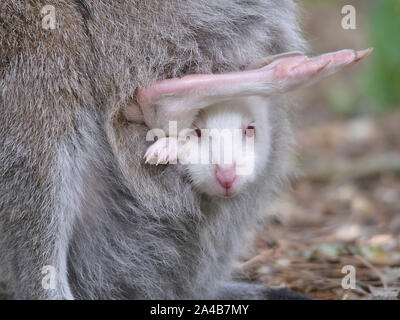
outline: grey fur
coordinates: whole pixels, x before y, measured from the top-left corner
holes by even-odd
[[[250,186],[247,192],[228,200],[210,198],[196,192],[181,169],[175,166],[156,167],[144,165],[142,157],[148,145],[145,141],[146,126],[127,122],[122,112],[136,88],[159,80],[191,73],[232,71],[259,57],[304,47],[296,21],[296,6],[290,0],[124,0],[116,2],[103,0],[53,0],[19,1],[3,0],[0,4],[0,261],[1,272],[6,281],[7,289],[14,298],[56,299],[183,298],[241,298],[244,284],[226,285],[232,265],[249,230],[255,228],[260,218],[260,212],[277,192],[286,175],[284,165],[291,139],[290,127],[285,110],[278,104],[271,114],[273,126],[272,154],[257,185]],[[56,6],[57,30],[41,29],[40,9],[47,4]],[[57,271],[56,290],[44,290],[41,285],[44,265],[54,265]],[[281,293],[274,295],[255,286],[253,291],[247,284],[248,294],[244,298],[282,298]]]

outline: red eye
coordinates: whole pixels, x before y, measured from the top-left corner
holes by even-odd
[[[197,128],[194,130],[198,138],[199,137],[200,139],[201,135],[201,129]]]
[[[251,125],[247,126],[247,127],[245,131],[245,135],[248,137],[253,137],[255,134],[255,127],[254,125]]]

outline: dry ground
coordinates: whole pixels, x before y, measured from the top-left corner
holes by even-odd
[[[351,117],[346,117],[334,112],[329,99],[332,89],[339,85],[349,88],[355,88],[358,77],[368,65],[367,61],[344,73],[333,77],[315,86],[296,93],[293,98],[297,103],[295,119],[298,147],[295,162],[302,174],[293,184],[293,190],[282,195],[281,199],[271,210],[279,215],[256,242],[256,253],[246,258],[242,265],[248,279],[261,281],[274,286],[285,286],[318,299],[366,299],[398,297],[400,287],[400,109],[378,116],[365,114]],[[304,10],[304,27],[314,52],[319,53],[346,48],[362,49],[369,46],[364,33],[367,26],[364,17],[364,1],[350,1],[358,9],[358,29],[353,31],[345,31],[340,26],[340,10],[345,1],[327,1],[324,5],[309,1]],[[344,290],[341,285],[344,276],[341,272],[344,265],[353,265],[356,269],[357,286],[355,290]]]

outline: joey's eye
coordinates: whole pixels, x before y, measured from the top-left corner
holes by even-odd
[[[253,137],[255,134],[255,126],[251,124],[250,126],[249,124],[245,130],[245,135],[248,137]]]
[[[194,130],[194,131],[198,138],[199,137],[200,139],[201,135],[201,129],[197,128]]]

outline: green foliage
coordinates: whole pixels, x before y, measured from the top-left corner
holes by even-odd
[[[330,104],[337,113],[345,115],[352,115],[356,112],[357,98],[354,90],[351,90],[347,87],[341,84],[337,84],[339,85],[334,86],[331,91],[328,97]]]
[[[364,77],[362,82],[365,93],[377,102],[381,108],[400,105],[400,0],[375,0],[370,9],[368,18],[369,26],[369,39],[375,49],[371,57],[371,65],[370,69]]]

